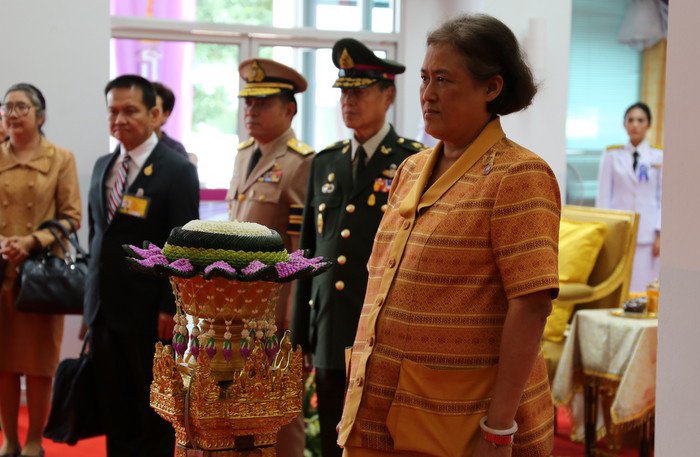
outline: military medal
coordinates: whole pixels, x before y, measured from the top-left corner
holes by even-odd
[[[368,206],[374,206],[376,203],[376,197],[374,193],[371,193],[367,201]]]
[[[269,171],[267,172],[266,172],[257,179],[257,182],[274,183],[279,183],[282,177],[282,171]]]
[[[393,179],[388,178],[376,178],[373,184],[373,192],[381,192],[386,193],[390,191]]]
[[[381,175],[388,178],[392,178],[396,175],[397,168],[396,164],[391,164],[389,168],[382,171]]]

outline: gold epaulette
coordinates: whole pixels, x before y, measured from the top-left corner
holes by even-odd
[[[625,148],[623,144],[616,144],[614,145],[610,145],[606,147],[606,150],[610,150],[621,149]]]
[[[308,145],[302,142],[295,138],[291,138],[287,143],[287,146],[296,152],[304,156],[314,153],[314,150]]]
[[[424,145],[422,143],[405,138],[399,137],[396,142],[403,147],[403,148],[413,152],[417,152],[428,148]]]
[[[252,137],[247,140],[243,142],[241,142],[238,146],[238,150],[241,150],[246,148],[253,144],[255,140]]]
[[[346,140],[341,140],[337,142],[331,144],[322,149],[319,153],[333,150],[338,149],[342,147],[350,144],[350,140],[348,139],[344,139]]]

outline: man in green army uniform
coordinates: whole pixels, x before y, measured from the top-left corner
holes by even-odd
[[[353,344],[367,284],[367,262],[371,252],[374,237],[386,207],[389,191],[397,168],[406,157],[424,148],[420,143],[398,136],[386,119],[386,114],[396,97],[395,76],[405,71],[405,67],[396,62],[379,58],[372,51],[357,40],[346,38],[335,43],[332,54],[334,64],[341,70],[334,86],[341,89],[341,109],[345,125],[353,131],[353,137],[333,144],[317,154],[312,163],[302,228],[301,247],[310,250],[313,256],[323,256],[337,260],[336,266],[327,272],[312,279],[298,281],[292,320],[292,340],[301,346],[306,354],[312,354],[315,371],[323,457],[341,456],[342,451],[336,444],[337,436],[335,428],[341,418],[345,380],[345,348]]]
[[[313,151],[310,147],[296,139],[291,123],[297,112],[297,106],[294,94],[306,91],[307,83],[304,77],[292,68],[272,60],[257,58],[241,62],[239,72],[245,82],[239,94],[244,102],[244,122],[250,138],[241,144],[235,161],[233,175],[226,198],[229,209],[229,219],[262,224],[278,232],[289,252],[298,249],[302,214]],[[276,455],[280,457],[302,457],[305,445],[305,438],[303,418],[300,414],[289,424],[283,427],[278,434]],[[291,315],[292,291],[291,283],[286,283],[282,288],[276,308],[276,325],[280,331],[288,329]]]

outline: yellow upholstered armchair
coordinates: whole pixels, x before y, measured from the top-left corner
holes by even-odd
[[[551,380],[561,355],[566,327],[577,309],[613,308],[618,307],[628,296],[636,242],[639,216],[635,212],[566,205],[562,209],[562,222],[560,232],[560,250],[559,254],[560,284],[559,296],[553,303],[553,310],[547,321],[542,346],[548,365]]]

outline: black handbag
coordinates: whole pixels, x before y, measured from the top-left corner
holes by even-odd
[[[23,312],[49,314],[82,314],[83,310],[84,285],[87,273],[88,256],[80,246],[75,228],[71,221],[67,220],[71,224],[72,232],[68,231],[58,220],[50,220],[40,224],[39,229],[49,229],[63,252],[63,258],[55,255],[51,250],[51,245],[39,253],[30,256],[22,263],[20,277],[20,290],[15,302],[16,310]],[[68,240],[68,246],[64,241]]]
[[[105,434],[106,430],[103,418],[99,408],[99,397],[93,364],[89,354],[85,353],[86,345],[90,337],[88,333],[85,337],[79,358],[65,359],[59,363],[55,375],[50,413],[47,424],[42,435],[56,442],[74,445],[77,441]]]

